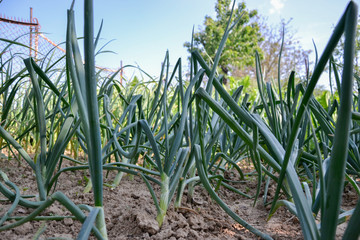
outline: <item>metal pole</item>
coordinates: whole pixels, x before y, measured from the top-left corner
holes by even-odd
[[[29,39],[30,37],[30,45],[29,43],[30,50],[29,55],[31,58],[32,54],[32,36],[33,28],[34,27],[30,26],[30,34]],[[33,13],[32,9],[33,10],[31,6],[30,9],[30,23],[33,23]]]

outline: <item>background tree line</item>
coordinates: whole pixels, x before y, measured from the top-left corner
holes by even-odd
[[[249,85],[256,84],[251,80],[255,73],[255,52],[257,51],[261,58],[261,63],[262,73],[265,81],[278,80],[278,63],[282,40],[284,40],[281,56],[280,80],[286,80],[289,76],[290,72],[294,69],[297,73],[305,71],[305,67],[308,62],[308,57],[312,50],[304,50],[295,36],[295,32],[290,28],[291,19],[287,21],[283,20],[277,25],[273,26],[267,25],[267,19],[259,15],[256,10],[247,10],[245,2],[239,2],[234,11],[231,21],[240,18],[239,22],[233,29],[228,39],[219,63],[219,72],[225,75],[225,83],[235,87],[237,86],[236,82],[244,83],[244,81]],[[218,0],[215,6],[216,15],[215,19],[206,15],[202,29],[194,34],[194,40],[193,48],[198,50],[206,61],[211,62],[215,55],[230,16],[232,5],[232,0]],[[187,42],[183,45],[191,52],[191,43]]]

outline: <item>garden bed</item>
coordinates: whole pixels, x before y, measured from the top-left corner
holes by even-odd
[[[119,186],[114,189],[104,187],[104,202],[108,233],[109,239],[252,239],[259,239],[233,220],[213,201],[201,186],[196,187],[194,198],[191,202],[187,201],[187,194],[185,190],[181,209],[175,210],[170,207],[163,225],[159,230],[156,220],[156,210],[150,194],[142,178],[126,175],[122,180]],[[219,192],[222,198],[230,207],[234,211],[246,221],[261,231],[268,233],[275,239],[303,239],[300,224],[297,218],[284,207],[279,208],[270,220],[266,221],[270,206],[264,207],[262,198],[259,198],[255,207],[253,207],[253,200],[234,193],[222,187]],[[33,239],[37,232],[44,228],[44,232],[37,239],[75,239],[82,225],[79,221],[68,218],[60,221],[32,221],[15,228],[1,233],[2,239]],[[91,206],[93,202],[92,192],[83,193],[86,183],[87,173],[82,171],[63,173],[59,179],[57,190],[62,192],[77,204],[87,204]],[[19,168],[16,161],[10,161],[3,159],[0,162],[0,167],[14,183],[21,187],[22,194],[30,195],[36,193],[36,183],[31,169],[23,166]],[[343,208],[350,209],[354,207],[358,197],[349,185],[344,190]],[[256,190],[256,178],[248,177],[246,182],[237,183],[236,187],[250,195],[254,194]],[[69,215],[68,211],[56,203],[40,215]],[[34,210],[18,207],[13,214],[19,216],[27,215]],[[111,183],[116,173],[112,171],[107,177],[104,170],[105,182]],[[347,223],[338,226],[337,238],[340,239]],[[10,206],[10,202],[1,202],[1,215]],[[237,174],[232,172],[226,177],[238,178]],[[270,189],[270,195],[276,190]],[[155,188],[158,193],[161,190]]]

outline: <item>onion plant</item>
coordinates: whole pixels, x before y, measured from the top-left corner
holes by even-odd
[[[128,105],[120,119],[122,123],[125,114],[129,113],[129,120],[134,119],[135,121],[127,122],[130,127],[131,125],[137,129],[134,137],[132,150],[129,152],[125,152],[118,142],[118,136],[121,134],[116,126],[113,141],[108,143],[115,143],[115,148],[121,156],[130,159],[131,164],[112,163],[111,165],[125,166],[129,168],[141,170],[135,174],[142,176],[152,195],[157,211],[157,220],[160,226],[162,225],[169,205],[177,187],[180,178],[183,173],[190,152],[188,147],[184,146],[183,135],[188,114],[188,110],[187,106],[190,98],[190,89],[182,99],[179,91],[175,89],[172,99],[169,104],[167,95],[175,74],[169,75],[169,57],[167,52],[165,59],[159,81],[156,87],[155,94],[151,102],[151,106],[146,113],[139,107],[139,121],[132,117],[134,112],[135,105],[141,98],[134,97]],[[137,163],[131,160],[137,153],[141,153],[144,158],[143,161],[148,163],[154,168],[155,172],[146,170],[135,165]],[[160,185],[161,190],[160,199],[158,200],[153,189],[148,180],[149,179]],[[181,74],[181,61],[179,60],[175,67],[174,72],[179,71]],[[177,99],[180,103],[176,112],[171,110]],[[155,180],[148,175],[149,173],[160,177],[160,181]],[[149,154],[154,156],[154,162],[149,158]],[[162,81],[165,80],[165,85],[162,91]],[[125,131],[131,130],[129,128]]]
[[[19,194],[15,194],[1,183],[0,186],[1,192],[10,199],[16,199],[14,203],[22,205],[26,207],[37,208],[32,214],[15,223],[0,227],[3,230],[16,226],[33,219],[56,200],[62,204],[74,214],[76,218],[83,222],[87,219],[78,206],[74,205],[70,200],[61,193],[49,194],[54,182],[57,179],[58,175],[53,176],[57,166],[61,165],[62,156],[70,140],[78,130],[81,121],[87,141],[87,148],[94,150],[97,155],[90,154],[89,164],[94,183],[95,205],[89,216],[98,215],[96,223],[96,227],[92,227],[92,222],[88,225],[83,225],[93,231],[98,238],[106,238],[106,230],[105,226],[102,202],[102,176],[101,145],[99,133],[100,126],[93,120],[100,118],[93,115],[92,120],[85,117],[94,114],[92,110],[97,109],[97,98],[95,77],[94,54],[88,52],[85,58],[87,63],[85,64],[87,73],[81,72],[81,68],[77,72],[78,76],[90,79],[85,85],[89,89],[82,89],[82,91],[91,93],[96,98],[90,97],[85,102],[90,109],[83,109],[84,105],[79,104],[79,97],[66,100],[64,96],[66,92],[70,96],[73,94],[67,84],[62,84],[62,89],[60,92],[48,77],[51,67],[46,69],[46,73],[31,59],[25,59],[25,64],[31,80],[32,86],[26,106],[23,113],[26,114],[30,108],[34,112],[36,135],[35,141],[38,141],[39,151],[33,160],[13,137],[0,125],[0,131],[1,137],[5,139],[10,146],[14,147],[34,171],[38,188],[39,196],[39,200],[35,202],[23,199]],[[68,43],[76,45],[74,42],[70,42],[74,23],[71,9],[69,12]],[[74,66],[70,48],[68,52],[67,67],[68,73],[73,73]],[[93,42],[92,26],[86,26],[85,36],[88,43]],[[85,23],[92,22],[92,14],[91,12],[92,4],[88,1],[85,5],[86,11],[91,16],[86,16]],[[4,84],[3,88],[11,86],[11,82],[16,80],[20,81],[23,77],[16,76],[15,80],[11,77],[8,84]],[[15,189],[4,173],[1,173],[5,183],[11,186]],[[73,55],[78,61],[81,58],[76,51]],[[96,127],[99,141],[93,143],[96,135]],[[80,238],[89,231],[81,231]],[[82,114],[81,118],[78,117],[78,108]],[[93,49],[90,43],[90,46],[86,45],[87,49]],[[64,71],[61,71],[58,79],[60,79]],[[100,145],[100,151],[95,150],[98,145]],[[75,86],[77,79],[72,79]],[[59,132],[53,131],[59,127]],[[47,130],[50,134],[49,142]],[[90,134],[89,127],[93,130]],[[50,129],[45,129],[50,125]],[[85,78],[82,78],[83,84]],[[92,106],[96,103],[96,107]],[[14,89],[17,89],[16,84]],[[55,96],[57,99],[53,100]]]
[[[287,187],[291,191],[287,193],[288,201],[282,201],[299,217],[305,239],[333,239],[338,221],[341,196],[344,180],[347,156],[349,143],[349,124],[351,119],[352,83],[354,44],[354,37],[357,14],[357,5],[351,1],[343,16],[336,27],[330,40],[322,55],[317,63],[308,85],[304,87],[301,100],[298,102],[300,92],[289,88],[287,102],[282,98],[281,86],[279,89],[279,99],[274,95],[274,91],[270,84],[264,85],[261,74],[259,57],[257,55],[257,76],[262,105],[260,109],[264,109],[266,113],[266,121],[262,119],[260,115],[253,114],[235,102],[220,84],[219,79],[214,78],[212,82],[217,91],[237,117],[243,121],[254,131],[254,137],[257,130],[262,136],[269,152],[259,145],[255,147],[263,160],[279,173],[279,177],[272,176],[277,183],[277,189],[273,205],[273,210],[276,205],[281,187],[286,192]],[[332,143],[331,155],[325,175],[320,174],[320,191],[322,198],[322,218],[321,225],[317,227],[311,206],[311,195],[309,190],[303,191],[296,171],[299,157],[303,154],[299,149],[299,145],[304,143],[303,137],[307,135],[307,127],[310,122],[305,113],[312,110],[307,106],[317,104],[312,95],[317,82],[326,64],[330,60],[332,52],[339,40],[343,32],[345,32],[346,45],[344,53],[345,60],[341,88],[340,100],[341,118],[339,113],[333,139],[330,139]],[[252,148],[258,144],[218,102],[213,100],[208,91],[212,87],[208,85],[206,90],[199,88],[196,93],[199,99],[203,100]],[[205,62],[197,52],[193,54],[210,77],[213,71]],[[317,153],[319,170],[324,169],[321,152],[318,148]],[[325,125],[324,118],[319,119],[319,108],[314,112],[314,116],[321,126]],[[204,162],[204,144],[200,143],[202,158]],[[350,226],[353,236],[357,236],[358,231]],[[199,103],[199,111],[203,111],[203,105]],[[295,98],[289,102],[291,93]],[[201,178],[206,183],[206,175]],[[203,137],[201,130],[198,134]],[[286,177],[286,184],[282,181]],[[358,218],[354,214],[352,218]],[[199,172],[203,169],[197,168]],[[297,89],[301,90],[301,85]],[[338,141],[343,141],[340,145]]]
[[[282,87],[280,75],[275,84],[264,81],[261,70],[261,58],[256,54],[256,77],[259,93],[251,104],[242,86],[233,90],[231,96],[222,83],[223,76],[217,74],[218,64],[228,36],[240,19],[232,20],[232,13],[212,64],[208,64],[197,51],[192,51],[190,58],[190,72],[188,82],[183,78],[181,58],[170,70],[169,53],[165,55],[159,79],[153,79],[140,69],[140,73],[149,78],[149,82],[139,81],[137,77],[125,84],[115,78],[118,73],[101,78],[101,70],[96,72],[95,59],[101,28],[95,39],[93,25],[93,0],[84,0],[84,62],[81,55],[75,28],[73,4],[68,12],[66,47],[66,68],[57,69],[55,63],[25,59],[25,68],[14,75],[11,71],[12,60],[3,61],[0,55],[2,85],[0,89],[2,108],[0,130],[0,147],[8,146],[9,151],[17,153],[35,173],[38,195],[34,201],[21,195],[18,187],[0,169],[0,192],[13,203],[0,220],[0,232],[32,220],[62,219],[66,216],[40,216],[42,211],[57,201],[67,208],[83,225],[77,238],[86,240],[91,232],[99,239],[107,239],[104,211],[103,186],[117,187],[125,173],[141,177],[151,193],[157,212],[156,220],[161,228],[175,195],[174,207],[179,209],[186,188],[188,199],[192,199],[195,184],[201,184],[224,211],[236,221],[261,238],[271,239],[270,234],[259,231],[228,207],[218,194],[219,187],[224,187],[244,197],[253,198],[256,205],[262,188],[264,188],[264,204],[271,204],[270,218],[280,206],[285,206],[299,218],[305,239],[334,239],[337,224],[351,217],[343,239],[356,239],[359,235],[359,201],[356,207],[348,212],[340,209],[341,195],[345,180],[360,194],[359,186],[355,179],[360,176],[360,154],[358,149],[360,112],[359,93],[353,92],[353,70],[355,27],[357,23],[357,5],[351,1],[336,27],[323,53],[316,62],[312,75],[308,75],[298,82],[296,72],[290,72],[286,88]],[[61,192],[55,192],[59,176],[66,171],[89,170],[94,197],[94,206],[76,205]],[[228,170],[235,170],[243,182],[242,162],[244,158],[252,160],[257,178],[257,189],[252,197],[234,187],[224,173]],[[314,97],[314,89],[327,64],[329,64],[330,78],[334,77],[339,97],[332,93],[331,100],[325,104]],[[337,64],[331,56],[343,32],[345,37],[344,64]],[[5,225],[18,205],[35,210],[27,216],[18,218],[17,222]],[[76,146],[88,156],[88,161],[80,161],[64,154],[65,150],[69,145]],[[110,184],[103,183],[103,170],[118,172]],[[267,197],[270,184],[276,184],[276,192],[273,200]],[[36,154],[33,159],[24,143],[30,139],[34,142],[30,148]],[[63,159],[71,160],[76,166],[62,167]],[[156,195],[154,185],[160,186],[160,194]],[[279,48],[279,64],[282,55]],[[17,42],[6,40],[11,45]],[[13,110],[20,107],[22,111]],[[87,217],[83,211],[89,212]]]
[[[84,47],[85,63],[83,66],[81,56],[78,48],[75,30],[74,13],[71,8],[68,12],[67,47],[66,52],[67,66],[75,93],[75,98],[78,106],[82,129],[85,136],[88,158],[89,167],[93,190],[95,209],[98,209],[98,214],[96,218],[96,225],[104,238],[107,238],[107,234],[105,220],[103,204],[103,189],[102,160],[100,128],[98,104],[97,91],[97,81],[95,73],[95,55],[93,17],[93,0],[84,0]]]
[[[19,194],[18,187],[11,182],[7,177],[5,173],[1,172],[1,175],[6,185],[10,186],[15,192],[11,191],[2,183],[0,183],[0,190],[3,195],[13,202],[12,206],[2,218],[2,223],[7,220],[15,207],[19,205],[29,208],[35,208],[35,210],[29,215],[12,224],[8,224],[0,227],[0,230],[6,230],[37,218],[40,213],[56,201],[60,202],[63,205],[78,219],[83,223],[86,219],[85,214],[62,193],[58,192],[51,194],[52,187],[58,176],[54,175],[57,167],[61,165],[62,154],[63,154],[69,141],[79,127],[80,121],[75,119],[72,111],[77,109],[76,103],[72,100],[71,104],[63,97],[68,87],[64,84],[61,91],[56,87],[36,63],[31,59],[25,59],[24,62],[32,85],[31,89],[32,95],[28,102],[29,109],[35,112],[31,114],[35,119],[35,126],[29,129],[36,129],[38,138],[34,139],[38,142],[39,150],[33,160],[26,151],[9,132],[0,125],[0,132],[1,136],[8,144],[10,149],[14,148],[30,167],[34,171],[38,190],[38,199],[32,201],[25,198]],[[91,229],[97,237],[102,238],[100,233],[97,228],[91,226]],[[17,76],[16,80],[20,81],[23,77]],[[54,131],[55,128],[60,128],[59,133]],[[10,87],[12,84],[4,84],[4,86]],[[52,220],[51,216],[43,219]],[[46,140],[50,134],[50,141]],[[28,109],[27,114],[32,113]],[[56,97],[55,101],[50,100]],[[12,78],[8,81],[14,81]],[[57,215],[54,219],[59,218]],[[60,219],[65,217],[60,216]],[[47,133],[48,129],[49,135]]]

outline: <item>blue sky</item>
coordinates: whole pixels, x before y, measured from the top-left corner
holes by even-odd
[[[193,25],[197,31],[201,26],[206,15],[215,16],[214,8],[216,0],[101,0],[95,0],[95,25],[98,29],[101,19],[105,20],[102,35],[102,44],[112,40],[106,48],[117,53],[115,54],[107,54],[97,58],[97,65],[105,67],[118,68],[122,59],[123,64],[137,64],[153,76],[158,76],[160,72],[160,66],[167,49],[170,53],[170,60],[173,65],[178,58],[182,57],[184,62],[188,55],[182,43],[190,40]],[[278,24],[282,17],[286,20],[292,18],[291,25],[304,49],[313,49],[312,40],[317,44],[319,53],[321,53],[331,33],[332,29],[342,14],[348,2],[347,0],[304,0],[300,1],[288,0],[247,0],[246,4],[248,9],[257,9],[259,14],[268,17],[269,24]],[[47,37],[57,43],[65,40],[66,20],[66,11],[71,4],[72,0],[3,0],[0,4],[0,13],[8,16],[24,18],[29,18],[29,8],[33,6],[33,14],[39,21],[42,27],[41,31],[46,33]],[[77,0],[75,4],[78,37],[82,35],[83,1]],[[359,4],[360,0],[354,1]]]

